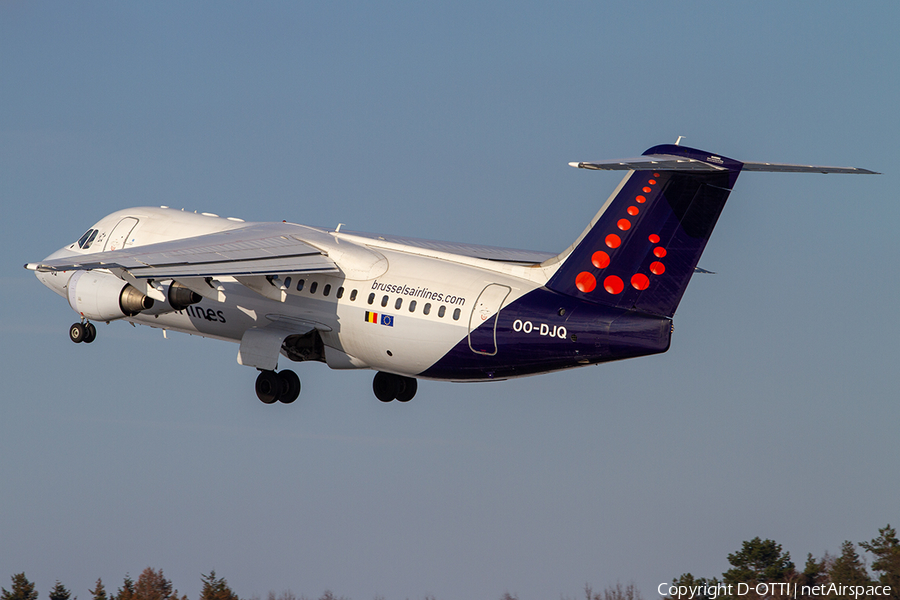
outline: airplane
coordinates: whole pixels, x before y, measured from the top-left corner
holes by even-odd
[[[162,207],[139,207],[117,211],[101,219],[74,242],[38,262],[24,265],[45,285],[64,298],[81,318],[68,329],[73,343],[92,343],[97,336],[96,322],[122,321],[239,343],[237,363],[257,369],[256,394],[264,404],[295,402],[301,390],[300,378],[290,369],[277,370],[279,359],[323,362],[332,369],[374,369],[373,391],[378,400],[408,402],[417,392],[417,379],[453,381],[494,381],[667,352],[676,310],[739,173],[746,171],[877,174],[867,169],[739,161],[675,143],[654,146],[636,158],[570,163],[580,169],[628,171],[622,180],[573,244],[559,254],[390,236],[307,226],[293,223],[252,222]]]

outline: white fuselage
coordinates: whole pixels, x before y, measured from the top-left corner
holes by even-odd
[[[314,324],[324,345],[324,359],[331,368],[367,368],[407,375],[421,374],[499,309],[546,282],[553,269],[487,260],[345,233],[294,225],[307,241],[340,262],[341,273],[283,275],[270,282],[260,278],[259,287],[251,288],[232,277],[216,278],[225,301],[207,299],[176,312],[163,305],[124,319],[128,322],[240,343],[246,330],[276,322]],[[115,212],[93,226],[98,232],[90,248],[80,249],[75,243],[53,254],[48,259],[133,247],[203,235],[251,225],[241,221],[171,209],[142,207]],[[37,272],[38,279],[65,297],[70,273]]]

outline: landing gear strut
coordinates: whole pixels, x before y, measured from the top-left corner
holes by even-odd
[[[417,381],[416,379],[383,372],[378,372],[375,376],[373,382],[373,390],[377,398],[383,402],[389,402],[395,399],[401,402],[407,402],[415,396],[417,389]]]
[[[92,343],[96,338],[96,328],[90,321],[85,323],[76,323],[71,326],[69,330],[69,335],[71,340],[76,343]]]
[[[294,402],[299,396],[301,388],[301,383],[299,377],[292,370],[284,370],[278,373],[270,370],[261,370],[256,381],[255,387],[258,398],[264,403],[271,404],[277,401],[287,404]]]

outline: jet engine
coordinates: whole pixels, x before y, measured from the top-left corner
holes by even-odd
[[[111,274],[97,271],[75,271],[68,283],[68,301],[73,310],[87,318],[99,321],[108,321],[133,316],[152,307],[155,301],[131,285]]]
[[[200,302],[202,298],[200,295],[178,282],[175,282],[170,285],[167,295],[169,305],[176,311],[180,311],[185,309],[189,306]]]

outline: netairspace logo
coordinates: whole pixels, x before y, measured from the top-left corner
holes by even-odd
[[[810,586],[793,583],[759,583],[752,586],[746,583],[688,586],[663,583],[658,586],[658,594],[680,600],[703,599],[714,600],[722,596],[744,596],[752,592],[760,596],[791,598],[814,596],[832,597],[836,596],[854,598],[871,598],[879,596],[889,596],[891,592],[891,586],[856,586],[833,583]]]

